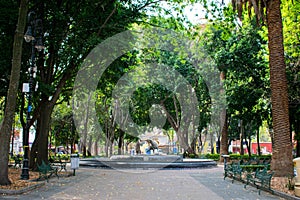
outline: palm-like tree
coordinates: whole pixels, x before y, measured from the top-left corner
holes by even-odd
[[[289,121],[288,104],[288,95],[286,73],[286,66],[284,58],[283,36],[282,25],[282,20],[280,6],[280,0],[266,0],[268,1],[260,0],[232,0],[233,8],[238,11],[239,17],[242,16],[243,9],[247,8],[244,4],[248,4],[248,10],[253,8],[258,24],[261,24],[265,22],[268,29],[268,37],[269,59],[270,73],[271,93],[273,128],[272,138],[273,140],[273,152],[271,165],[271,169],[275,172],[274,176],[281,177],[293,175],[292,146]]]

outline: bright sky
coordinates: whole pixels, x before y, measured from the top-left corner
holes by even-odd
[[[206,11],[200,3],[196,3],[194,4],[190,4],[192,5],[188,6],[184,9],[184,13],[193,24],[201,23],[201,19],[203,21],[205,21],[205,15]],[[159,3],[161,7],[169,8],[171,6],[169,5],[168,5],[167,1],[163,1]],[[208,5],[210,1],[214,1],[216,3],[221,4],[222,0],[208,0]],[[229,0],[223,0],[226,6],[230,1],[231,0]],[[175,17],[176,15],[176,11],[173,11],[172,13]],[[149,12],[153,14],[151,15],[156,15],[156,13],[152,13],[151,11]]]
[[[192,6],[192,5],[186,8],[185,7],[185,12],[188,17],[189,20],[194,24],[199,23],[199,21],[205,18],[205,10],[201,4],[198,3],[196,4]]]
[[[191,22],[194,24],[201,22],[201,20],[205,20],[205,12],[206,12],[202,5],[200,3],[196,3],[196,4],[189,6],[185,9],[185,12]],[[230,1],[228,0],[224,0],[225,5],[227,5]],[[221,4],[221,0],[213,0],[216,2],[220,2]]]

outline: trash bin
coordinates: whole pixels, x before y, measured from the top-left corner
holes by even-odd
[[[300,195],[300,158],[295,158],[294,160],[293,158],[294,167],[295,183],[295,189],[294,187],[295,192],[295,196],[299,197]]]
[[[300,177],[300,157],[298,158],[293,159],[294,167],[294,175],[297,176],[299,175]]]
[[[227,168],[227,161],[229,161],[230,155],[225,155],[223,154],[223,155],[221,155],[224,158],[224,171]],[[228,159],[228,160],[227,160]]]
[[[75,170],[79,168],[79,154],[71,154],[70,158],[71,160],[71,169],[73,169],[73,176],[75,176]]]

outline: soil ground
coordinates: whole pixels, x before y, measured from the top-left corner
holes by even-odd
[[[10,185],[2,186],[0,184],[0,189],[15,190],[19,190],[25,188],[29,186],[35,185],[39,183],[41,183],[36,180],[39,178],[39,172],[29,171],[29,180],[22,180],[20,179],[21,173],[21,168],[9,168],[9,178],[11,182],[11,184]],[[64,172],[58,172],[58,175],[61,176],[63,175],[67,175],[67,173],[63,171]]]

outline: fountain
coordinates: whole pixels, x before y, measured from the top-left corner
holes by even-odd
[[[84,159],[80,161],[80,166],[89,166],[110,168],[119,169],[135,169],[133,168],[142,169],[146,169],[179,168],[192,168],[213,167],[217,165],[217,164],[214,160],[210,159],[185,159],[180,155],[163,155],[158,153],[158,145],[148,138],[147,141],[149,145],[149,149],[148,150],[152,153],[144,154],[136,154],[132,151],[130,155],[114,155],[109,158],[101,158],[103,157],[92,159],[94,160],[88,159]]]

